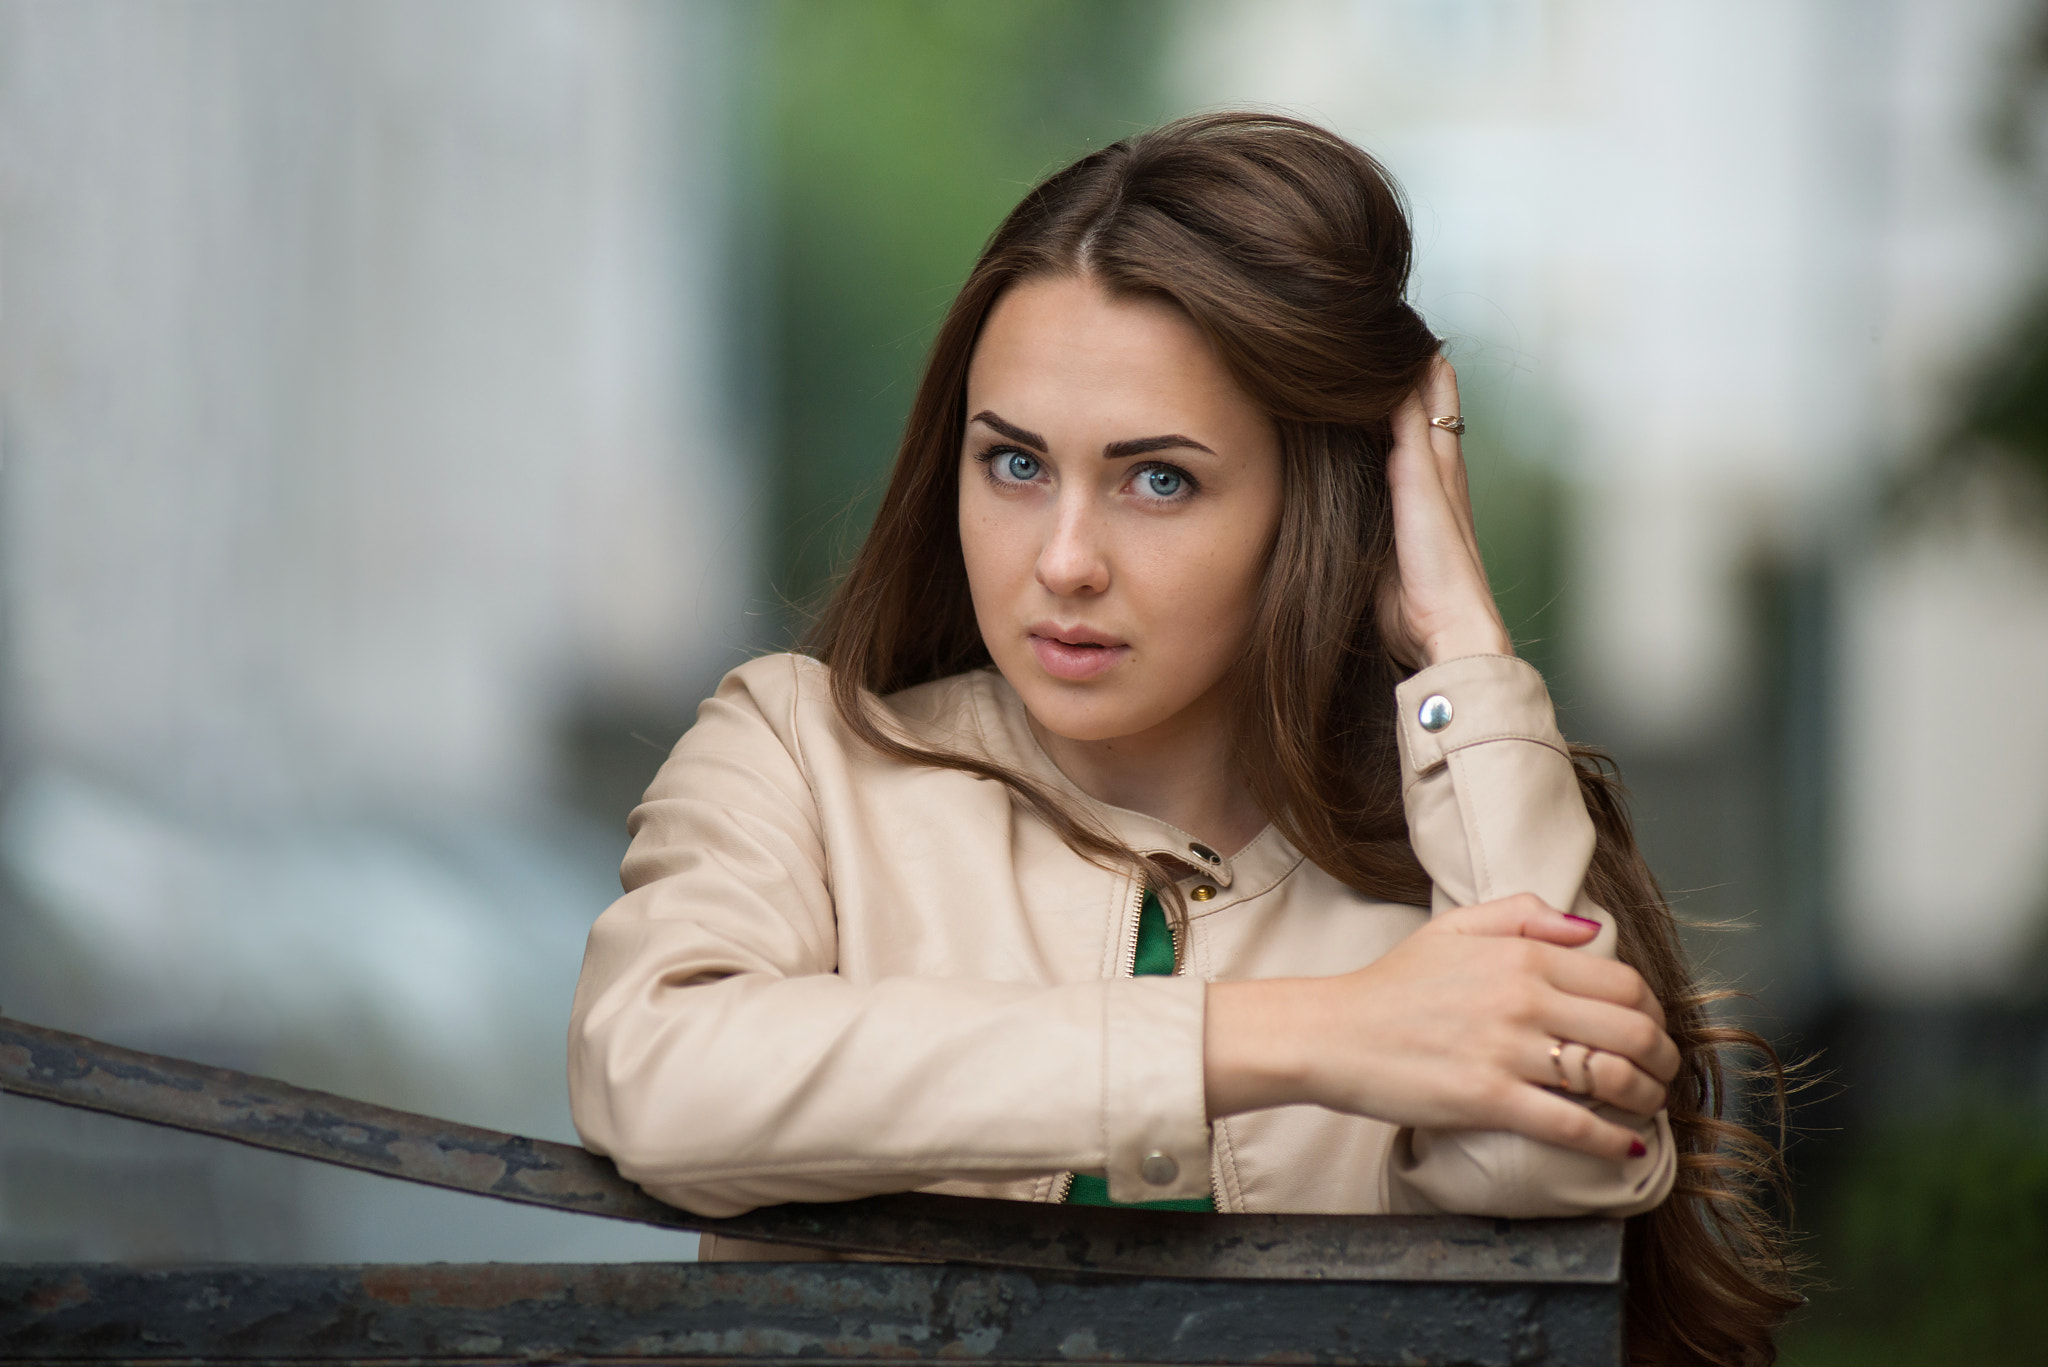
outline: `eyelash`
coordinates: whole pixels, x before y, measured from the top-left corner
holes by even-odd
[[[1162,504],[1173,504],[1185,501],[1201,489],[1199,482],[1188,470],[1176,465],[1157,461],[1140,464],[1131,471],[1131,478],[1136,479],[1149,472],[1162,471],[1176,475],[1183,481],[1183,490],[1173,495],[1153,498],[1146,501]],[[996,445],[976,453],[973,458],[983,469],[985,479],[993,486],[999,488],[1017,488],[1017,481],[1003,480],[996,475],[994,464],[997,458],[1018,455],[1042,462],[1044,458],[1036,453],[1011,445]]]

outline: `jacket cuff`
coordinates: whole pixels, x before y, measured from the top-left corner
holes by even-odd
[[[1522,740],[1544,745],[1568,757],[1569,751],[1556,724],[1554,710],[1541,674],[1527,662],[1511,655],[1483,655],[1458,658],[1428,667],[1397,686],[1398,735],[1404,788],[1464,747],[1500,740]]]
[[[1204,1071],[1203,1036],[1206,983],[1185,976],[1109,981],[1104,1035],[1103,1104],[1104,1147],[1110,1199],[1121,1202],[1198,1198],[1211,1193],[1210,1142]]]
[[[1449,1213],[1508,1218],[1629,1217],[1660,1205],[1675,1185],[1676,1154],[1667,1111],[1660,1111],[1653,1119],[1631,1116],[1601,1104],[1595,1113],[1628,1126],[1645,1142],[1645,1154],[1616,1163],[1505,1131],[1402,1129],[1397,1135],[1388,1168],[1388,1211],[1397,1214]]]
[[[1474,656],[1448,661],[1421,672],[1397,687],[1398,732],[1403,772],[1403,795],[1412,847],[1432,881],[1432,908],[1435,913],[1528,891],[1561,910],[1573,910],[1594,848],[1595,832],[1540,674],[1526,662],[1507,656]]]

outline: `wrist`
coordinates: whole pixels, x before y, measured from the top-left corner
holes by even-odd
[[[1204,1065],[1208,1112],[1211,1119],[1309,1100],[1310,1032],[1304,1022],[1318,979],[1277,979],[1208,984],[1205,1010]]]
[[[1431,666],[1455,659],[1479,655],[1514,655],[1513,643],[1502,626],[1496,624],[1487,628],[1442,633],[1424,642],[1425,666]]]

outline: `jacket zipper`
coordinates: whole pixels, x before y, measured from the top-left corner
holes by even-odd
[[[1135,896],[1130,909],[1128,921],[1129,929],[1128,943],[1124,957],[1122,977],[1134,979],[1142,919],[1142,910],[1145,894],[1145,887],[1143,879],[1135,880]],[[1176,967],[1178,963],[1178,948],[1176,943]]]
[[[1140,878],[1134,882],[1134,894],[1127,919],[1128,941],[1123,958],[1121,977],[1134,979],[1145,892],[1145,882]],[[1069,1171],[1060,1175],[1056,1182],[1051,1202],[1055,1204],[1064,1204],[1071,1193],[1075,1174]],[[1176,973],[1179,969],[1181,953],[1179,932],[1174,930],[1175,960]]]

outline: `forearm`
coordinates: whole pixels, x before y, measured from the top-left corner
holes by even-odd
[[[1439,917],[1367,967],[1337,976],[1213,983],[1205,1015],[1204,1074],[1210,1116],[1305,1103],[1400,1124],[1505,1126],[1530,1125],[1558,1140],[1620,1154],[1629,1150],[1628,1133],[1602,1125],[1587,1131],[1585,1111],[1528,1085],[1558,1031],[1627,1054],[1660,1071],[1670,1065],[1669,1043],[1641,1015],[1641,979],[1620,964],[1580,958],[1571,951],[1593,935],[1592,924],[1519,897]],[[1613,1098],[1649,1113],[1662,1103],[1662,1088],[1647,1079]]]
[[[1203,1048],[1204,1078],[1208,1118],[1212,1119],[1306,1101],[1313,1067],[1310,1041],[1316,1037],[1315,1019],[1322,1007],[1311,979],[1277,979],[1257,981],[1210,983],[1207,988]]]
[[[1188,1177],[1164,1195],[1206,1182],[1208,1137],[1201,1090],[1202,985],[1185,980],[1097,981],[1061,986],[906,978],[861,985],[823,974],[787,979],[755,974],[667,989],[655,977],[594,996],[572,1026],[571,1093],[577,1125],[589,1147],[612,1156],[627,1177],[707,1215],[728,1213],[770,1200],[828,1199],[915,1188],[948,1179],[994,1180],[1071,1168],[1106,1171],[1127,1200],[1155,1193],[1130,1190],[1147,1155],[1167,1152]]]
[[[1433,911],[1478,904],[1518,893],[1532,893],[1559,910],[1574,911],[1596,841],[1574,768],[1541,676],[1525,662],[1507,656],[1483,655],[1450,660],[1414,675],[1396,690],[1404,799],[1413,849],[1433,882]]]
[[[1405,797],[1413,846],[1432,879],[1434,914],[1517,893],[1529,893],[1600,925],[1582,951],[1605,960],[1617,957],[1613,917],[1587,900],[1582,887],[1597,841],[1577,777],[1540,676],[1524,663],[1495,655],[1451,660],[1410,678],[1398,691]],[[1669,1189],[1676,1169],[1668,1124],[1661,1112],[1647,1117],[1593,1104],[1611,1139],[1623,1127],[1635,1132],[1628,1158],[1611,1163],[1515,1132],[1485,1129],[1416,1130],[1399,1143],[1391,1187],[1422,1207],[1498,1215],[1626,1213],[1657,1203]],[[1431,709],[1428,701],[1441,697],[1450,707]],[[1575,1038],[1560,1028],[1554,1038]]]

